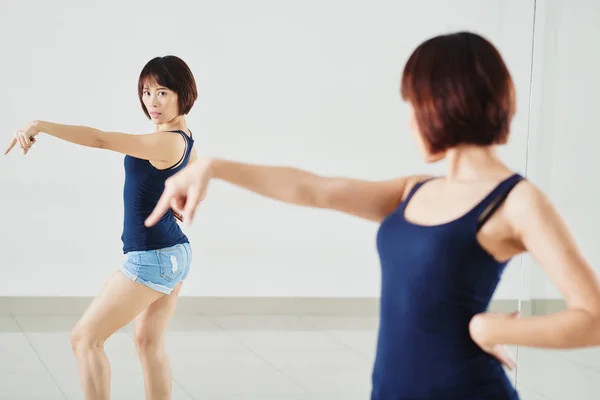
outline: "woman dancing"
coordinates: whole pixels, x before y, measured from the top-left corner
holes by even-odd
[[[71,340],[86,400],[110,399],[110,366],[104,350],[104,342],[114,333],[134,319],[135,344],[143,367],[146,399],[170,399],[172,388],[171,368],[165,351],[165,332],[175,310],[178,293],[190,267],[191,249],[188,239],[176,222],[177,215],[170,209],[151,227],[145,227],[144,221],[154,208],[163,191],[165,180],[185,167],[196,157],[192,135],[187,127],[186,118],[197,98],[197,89],[194,76],[184,61],[172,55],[151,59],[142,70],[138,82],[138,93],[143,111],[155,126],[155,133],[138,135],[103,131],[87,127],[62,125],[44,121],[34,121],[16,133],[5,153],[18,144],[25,155],[37,141],[38,134],[44,133],[75,144],[118,152],[124,154],[125,181],[123,195],[124,199],[123,252],[128,256],[123,266],[110,277],[73,329]]]

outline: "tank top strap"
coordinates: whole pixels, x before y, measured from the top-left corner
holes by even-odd
[[[430,181],[437,178],[438,177],[435,176],[428,178],[421,181],[417,182],[409,192],[407,196],[403,199],[401,203],[401,207],[404,208],[409,203],[411,199],[421,186]]]
[[[180,130],[173,130],[169,132],[171,132],[178,133],[184,137],[185,143],[185,149],[179,160],[174,164],[165,170],[171,170],[177,167],[182,164],[191,153],[191,152],[193,145],[193,140],[191,130],[190,132],[190,136],[187,135],[184,131]]]
[[[482,200],[477,205],[473,210],[473,215],[476,219],[477,232],[483,225],[503,203],[517,183],[524,179],[520,174],[515,173],[501,182]]]
[[[187,140],[193,140],[193,134],[191,130],[189,130],[189,135],[188,137],[187,133],[182,130],[177,130],[174,132],[178,132],[182,134],[186,137]]]
[[[187,133],[182,130],[171,130],[170,132],[178,133],[182,135],[186,140],[186,142],[190,142],[188,141],[193,140],[193,136],[191,130],[189,135],[189,137]]]

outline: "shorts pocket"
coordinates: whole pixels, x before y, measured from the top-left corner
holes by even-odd
[[[186,253],[182,246],[178,245],[171,248],[157,250],[156,252],[162,278],[170,282],[174,281],[180,278],[185,271],[187,261]]]

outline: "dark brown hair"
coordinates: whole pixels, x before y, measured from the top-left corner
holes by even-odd
[[[510,74],[498,50],[487,40],[476,34],[468,32],[459,32],[452,34],[442,35],[431,38],[420,44],[408,59],[403,72],[401,88],[402,98],[410,103],[414,109],[416,122],[429,150],[435,154],[461,144],[488,145],[507,143],[510,125],[515,112],[516,102],[513,82]]]
[[[142,100],[144,84],[154,80],[158,85],[163,86],[177,93],[178,97],[178,103],[179,115],[185,115],[189,113],[198,97],[198,93],[195,79],[188,65],[182,60],[175,56],[170,55],[168,56],[154,58],[145,65],[140,74],[138,82],[138,95],[143,110],[147,117],[151,118]]]

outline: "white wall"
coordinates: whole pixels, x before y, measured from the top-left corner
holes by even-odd
[[[426,38],[439,33],[467,29],[484,34],[501,49],[516,82],[519,106],[511,141],[502,154],[513,169],[525,172],[533,10],[533,0],[376,1],[316,0],[299,2],[260,1],[173,1],[168,9],[163,1],[101,2],[95,5],[73,0],[22,2],[6,0],[0,3],[0,38],[0,49],[5,61],[1,65],[0,128],[7,143],[11,132],[34,118],[120,131],[145,133],[153,129],[143,117],[136,95],[137,76],[144,63],[156,55],[175,54],[187,61],[196,75],[201,95],[187,122],[196,136],[198,153],[260,163],[293,165],[321,173],[376,179],[420,172],[443,173],[443,165],[424,165],[407,130],[406,107],[398,96],[402,66],[413,49]],[[123,262],[120,239],[122,211],[122,156],[43,137],[26,158],[16,152],[0,161],[4,217],[1,227],[3,276],[0,280],[0,295],[94,295],[106,277]],[[183,295],[264,296],[378,296],[380,275],[375,247],[376,225],[343,215],[279,204],[216,181],[189,234],[195,249],[193,269]],[[517,298],[521,293],[520,258],[510,265],[496,298]]]
[[[584,255],[596,271],[600,273],[600,248],[598,244],[598,205],[600,201],[600,189],[595,172],[600,166],[598,155],[599,138],[597,118],[600,108],[600,78],[597,73],[600,69],[600,2],[593,0],[537,0],[534,63],[534,77],[532,86],[530,144],[528,168],[528,176],[547,193],[569,226]],[[541,269],[531,257],[525,257],[526,286],[530,291],[531,297],[544,298],[561,298],[560,294]]]

